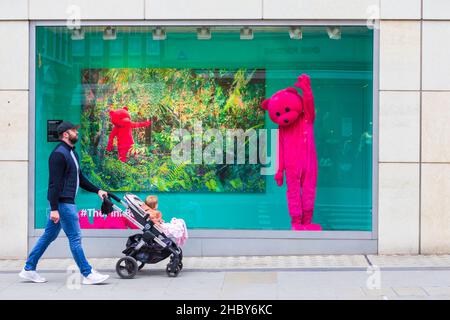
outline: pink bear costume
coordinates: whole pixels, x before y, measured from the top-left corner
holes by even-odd
[[[270,98],[265,100],[262,105],[263,109],[268,111],[270,119],[279,126],[278,135],[278,148],[277,171],[274,177],[279,187],[283,184],[283,175],[285,170],[286,175],[288,210],[291,217],[292,230],[322,230],[320,225],[311,223],[314,209],[318,167],[314,136],[314,125],[315,113],[314,100],[309,77],[305,74],[300,76],[294,85],[302,90],[303,98],[295,88],[290,87],[277,92]]]
[[[149,120],[141,122],[131,122],[131,116],[128,111],[128,109],[126,106],[121,109],[115,110],[117,111],[110,110],[110,117],[111,121],[114,126],[109,136],[108,143],[106,149],[108,151],[113,151],[114,147],[113,145],[114,139],[117,135],[117,144],[118,148],[119,160],[123,162],[127,162],[128,153],[134,144],[134,140],[132,134],[132,129],[137,128],[150,126],[153,123]]]

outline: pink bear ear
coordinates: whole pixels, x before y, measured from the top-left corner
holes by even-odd
[[[291,87],[287,87],[289,88],[286,88],[286,91],[293,93],[298,94],[298,92],[295,88]]]
[[[123,109],[128,111],[128,107],[126,106],[124,106]]]
[[[265,99],[262,104],[261,106],[263,108],[261,109],[268,110],[268,106],[270,101],[270,99]]]

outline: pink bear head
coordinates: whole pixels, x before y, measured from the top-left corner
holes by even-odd
[[[303,102],[302,98],[295,88],[289,87],[275,93],[272,97],[263,101],[262,106],[263,109],[268,111],[269,116],[272,121],[277,124],[281,126],[286,126],[290,125],[295,122],[300,116],[303,112]]]
[[[115,125],[113,126],[122,127],[127,127],[131,125],[131,117],[128,111],[128,109],[126,106],[121,109],[115,110],[111,110],[109,111],[111,122]]]

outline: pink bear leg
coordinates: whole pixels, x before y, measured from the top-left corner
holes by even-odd
[[[314,208],[316,192],[317,178],[317,168],[315,160],[308,169],[303,172],[302,179],[302,209],[303,207],[302,223],[305,227],[305,230],[316,230],[314,231],[323,230],[319,224],[312,224],[312,220]]]
[[[287,197],[288,207],[289,213],[291,217],[291,225],[293,230],[303,230],[302,223],[302,205],[300,193],[300,174],[294,171],[286,170]]]
[[[118,149],[119,156],[119,160],[123,162],[127,162],[127,158],[129,150],[130,150],[131,146],[129,147],[122,147]]]

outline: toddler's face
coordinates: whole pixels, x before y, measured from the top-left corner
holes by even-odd
[[[150,215],[150,219],[151,219],[153,223],[158,224],[160,223],[161,217],[162,217],[160,213],[156,212],[152,212]]]
[[[152,210],[151,209],[147,204],[143,203],[142,202],[141,207],[142,209],[147,212],[148,211]]]

